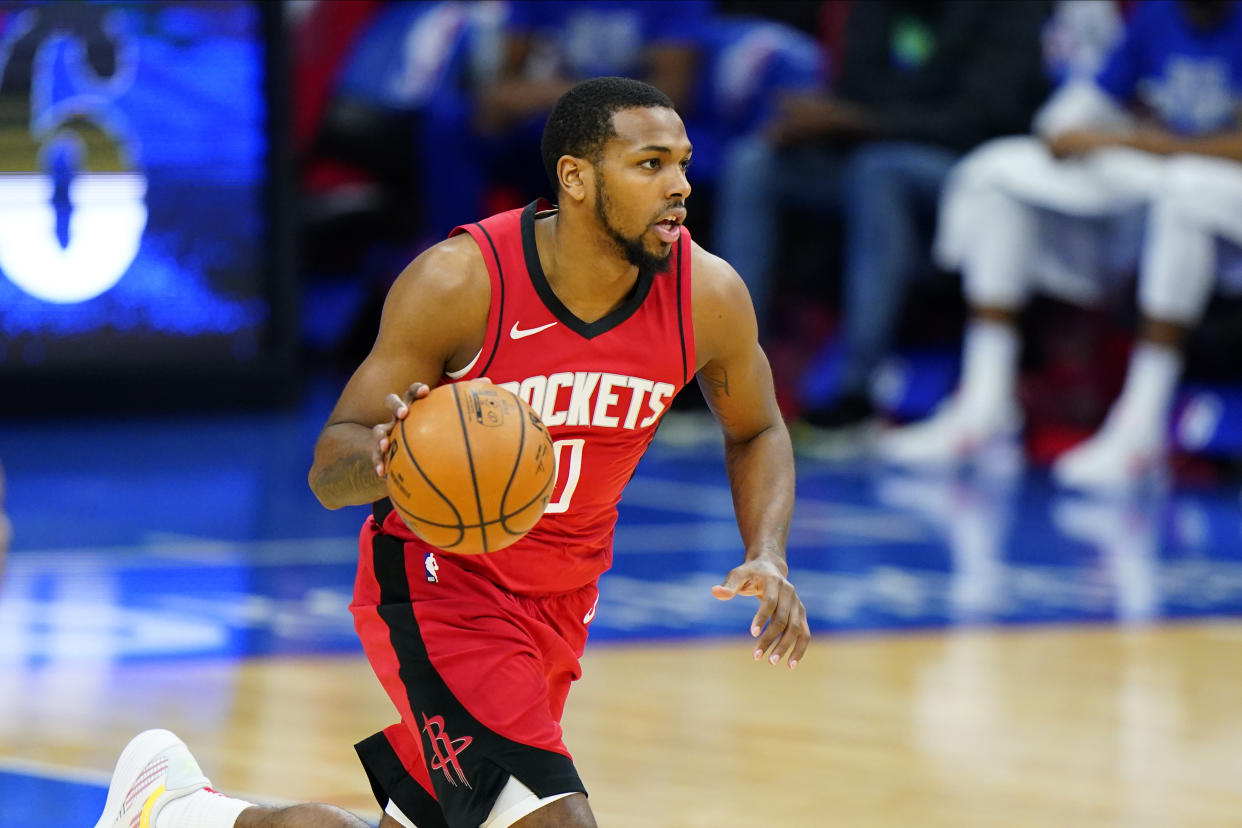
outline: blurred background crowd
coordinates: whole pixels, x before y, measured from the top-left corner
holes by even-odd
[[[536,159],[541,121],[556,97],[577,79],[613,73],[647,79],[676,100],[695,147],[689,227],[697,240],[733,264],[750,288],[782,402],[803,450],[827,456],[868,450],[902,465],[942,465],[970,461],[1001,439],[1023,434],[1026,453],[1071,487],[1108,488],[1130,484],[1173,461],[1180,473],[1212,476],[1229,470],[1242,449],[1242,407],[1232,388],[1241,380],[1242,310],[1229,275],[1242,226],[1242,11],[1234,2],[1074,0],[1062,2],[612,2],[318,2],[289,4],[307,353],[353,363],[365,349],[385,287],[409,258],[458,224],[550,194]],[[920,428],[879,430],[874,424],[915,421],[939,411]],[[1095,440],[1066,455],[1106,420]]]
[[[283,4],[18,2],[0,5],[0,302],[0,379],[44,380],[31,392],[0,395],[0,407],[57,398],[68,375],[116,398],[113,376],[190,378],[190,388],[146,382],[163,400],[189,398],[208,375],[228,383],[266,358],[284,378],[348,371],[368,349],[386,288],[409,260],[460,224],[552,194],[537,158],[541,124],[552,103],[574,81],[603,74],[645,78],[676,101],[694,145],[689,228],[699,242],[731,263],[749,286],[781,400],[800,450],[823,457],[866,454],[907,466],[960,466],[1020,439],[1021,456],[1052,467],[1056,481],[1077,488],[1119,488],[1168,471],[1220,479],[1242,458],[1242,300],[1242,119],[1242,6],[1227,0],[1112,0],[909,2],[829,0],[530,1],[289,0]],[[702,401],[689,388],[666,427],[696,432]],[[289,389],[269,382],[249,397],[273,399]]]
[[[772,698],[770,682],[746,691],[725,651],[693,640],[742,635],[753,608],[714,600],[708,587],[736,562],[738,536],[720,465],[720,438],[693,383],[676,399],[622,502],[613,571],[604,579],[592,639],[607,644],[659,641],[657,660],[624,646],[593,663],[574,748],[600,769],[602,814],[685,804],[666,824],[822,824],[826,801],[844,824],[906,823],[1176,825],[1236,822],[1240,720],[1234,680],[1242,586],[1242,0],[558,0],[281,0],[0,0],[0,709],[0,826],[86,825],[99,814],[116,749],[145,726],[171,726],[194,746],[222,788],[300,800],[339,791],[342,806],[371,810],[371,796],[349,750],[353,714],[376,713],[349,655],[361,656],[348,610],[362,508],[325,511],[304,483],[312,445],[347,377],[371,346],[385,293],[406,264],[457,225],[552,195],[538,154],[539,129],[552,102],[575,80],[614,73],[649,80],[676,101],[694,146],[687,226],[698,243],[729,261],[748,284],[800,465],[789,561],[825,655],[798,668],[802,696],[781,696],[789,726],[770,727],[774,762],[756,764],[751,727],[737,750],[714,740]],[[804,797],[753,798],[756,766],[815,768]],[[617,726],[648,744],[635,753],[615,751]],[[701,773],[704,756],[737,758]],[[1057,627],[1028,639],[1023,624]]]

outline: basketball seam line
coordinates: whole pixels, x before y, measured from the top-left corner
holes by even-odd
[[[473,524],[464,524],[460,520],[456,523],[441,523],[416,514],[393,502],[393,508],[415,522],[438,528],[470,529],[495,524],[501,524],[505,531],[511,534],[521,534],[510,530],[503,526],[503,523],[520,514],[540,499],[554,481],[549,479],[536,495],[515,509],[503,512],[500,516],[495,519]],[[460,540],[452,544],[460,543]]]
[[[408,422],[408,416],[400,422],[401,444],[415,469],[428,485],[449,507],[462,525],[459,538],[451,545],[455,546],[464,540],[465,534],[464,524],[461,520],[461,515],[459,511],[449,498],[438,488],[422,468],[410,447],[409,441],[405,434],[405,427]],[[390,501],[400,513],[412,515],[408,510],[402,509],[398,503],[390,497]]]
[[[520,398],[514,395],[517,405],[517,411],[521,426],[517,454],[512,465],[509,477],[501,497],[501,506],[500,513],[501,525],[507,533],[511,530],[503,523],[506,519],[504,505],[522,459],[526,432],[526,415],[523,409]],[[480,513],[480,520],[484,519]]]
[[[440,528],[461,530],[482,529],[489,526],[496,525],[511,535],[521,535],[526,533],[515,532],[504,527],[503,523],[521,512],[521,510],[512,514],[486,521],[482,523],[469,524],[455,523],[440,523],[420,517],[404,511],[400,507],[396,507],[398,512],[408,516],[417,523],[436,528]],[[445,549],[450,547],[443,545],[433,544]],[[461,541],[457,541],[453,545],[457,545]]]
[[[477,474],[473,457],[465,414],[462,409],[462,399],[456,383],[452,387],[459,416],[464,444],[470,469],[472,484],[480,526],[484,524],[485,519],[482,508],[481,499],[478,489]],[[486,530],[480,528],[481,539],[484,553],[490,552]]]

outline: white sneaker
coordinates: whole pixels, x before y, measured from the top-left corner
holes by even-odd
[[[1143,441],[1118,429],[1105,428],[1092,437],[1061,455],[1052,463],[1051,474],[1055,482],[1063,487],[1096,492],[1125,492],[1139,487],[1145,483],[1165,481],[1167,474],[1166,451],[1162,442]]]
[[[919,467],[940,467],[953,466],[976,459],[999,445],[1012,442],[1021,430],[1022,419],[1015,407],[1003,414],[983,416],[967,412],[956,396],[943,404],[931,418],[912,425],[891,429],[879,435],[874,444],[874,453],[879,459],[898,466]]]
[[[130,741],[119,758],[111,780],[104,810],[95,828],[154,828],[159,811],[169,802],[208,787],[210,783],[183,742],[170,731],[157,729],[143,732]]]

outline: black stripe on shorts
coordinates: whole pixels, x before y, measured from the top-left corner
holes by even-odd
[[[381,807],[385,807],[390,800],[419,828],[450,828],[440,809],[439,803],[416,781],[408,773],[383,732],[379,732],[356,744],[355,749],[365,769],[373,792]]]
[[[374,567],[381,589],[380,618],[386,623],[410,706],[441,812],[451,828],[476,828],[485,820],[510,775],[517,778],[541,798],[567,792],[586,792],[571,759],[564,755],[512,741],[494,732],[473,717],[449,689],[430,661],[410,599],[404,559],[404,542],[381,533],[373,538]],[[400,809],[417,822],[395,790],[385,789]],[[412,797],[409,805],[415,809],[419,803]]]

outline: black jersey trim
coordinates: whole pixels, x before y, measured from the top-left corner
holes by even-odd
[[[494,242],[489,232],[481,223],[474,224],[485,237],[491,249],[496,266],[498,281],[500,285],[500,295],[498,305],[497,326],[493,346],[487,360],[478,373],[478,377],[486,377],[489,368],[500,346],[504,326],[503,322],[505,290],[505,282],[501,260]]]
[[[645,300],[654,282],[654,275],[640,270],[638,280],[634,288],[619,307],[598,320],[588,323],[575,316],[560,300],[550,286],[540,261],[536,244],[534,223],[539,202],[533,202],[523,210],[521,218],[522,243],[526,267],[534,289],[544,304],[561,323],[584,338],[591,339],[616,327],[625,321],[637,311]]]
[[[687,353],[682,295],[683,287],[683,280],[687,277],[683,272],[683,251],[685,244],[685,239],[682,235],[678,240],[677,251],[677,266],[676,270],[677,278],[676,298],[679,335],[683,368],[683,374],[684,384],[690,384],[690,373],[687,361]]]
[[[380,603],[385,605],[392,604],[409,604],[411,597],[405,565],[404,541],[396,537],[379,532],[373,539],[371,547],[372,565],[381,590]]]

